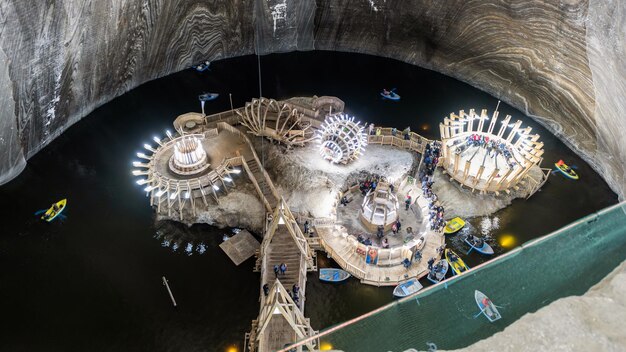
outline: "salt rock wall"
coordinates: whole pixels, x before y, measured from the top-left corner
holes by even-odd
[[[11,115],[3,107],[0,127],[11,126],[17,129],[17,135],[3,130],[0,135],[3,150],[9,142],[11,152],[0,152],[0,172],[6,180],[20,170],[21,155],[30,156],[75,122],[98,106],[144,82],[183,69],[196,62],[249,54],[315,49],[360,52],[393,58],[439,71],[469,83],[494,95],[537,119],[568,143],[592,164],[622,198],[626,190],[626,142],[620,136],[626,122],[622,114],[626,107],[624,2],[619,0],[291,0],[234,0],[228,1],[186,0],[121,0],[112,2],[88,0],[53,0],[32,2],[6,0],[0,3],[0,48],[9,62],[8,77],[0,75],[0,102],[12,100],[15,107]]]
[[[0,2],[0,50],[8,57],[8,80],[0,73],[0,102],[11,101],[15,103],[11,112],[2,104],[0,120],[1,133],[0,171],[5,178],[14,177],[20,155],[31,156],[71,125],[100,105],[147,81],[175,72],[206,59],[217,59],[253,53],[252,2],[239,0],[220,1],[158,0],[125,0],[107,1],[85,0],[60,0],[38,1],[6,0]],[[19,138],[6,138],[12,128],[19,133]]]

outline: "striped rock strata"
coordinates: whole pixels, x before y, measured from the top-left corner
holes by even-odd
[[[626,107],[625,4],[618,0],[571,0],[551,1],[529,0],[302,0],[212,1],[190,0],[121,0],[116,2],[63,0],[32,2],[8,0],[0,3],[0,62],[8,63],[0,78],[0,183],[13,177],[24,167],[24,161],[75,122],[100,105],[144,82],[184,69],[194,62],[251,54],[257,48],[262,53],[317,49],[359,52],[389,57],[436,70],[472,84],[517,107],[544,124],[578,151],[603,175],[614,190],[623,196],[626,190],[626,141],[619,136],[626,124],[622,113]]]

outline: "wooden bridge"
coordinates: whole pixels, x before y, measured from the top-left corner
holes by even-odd
[[[304,316],[304,308],[306,300],[306,279],[307,271],[317,270],[315,262],[315,253],[311,248],[284,200],[280,198],[274,212],[268,215],[266,221],[266,231],[256,263],[255,269],[261,272],[260,311],[258,318],[252,322],[252,331],[246,334],[244,347],[248,351],[255,351],[259,352],[279,350],[295,342],[311,336],[318,333],[311,328],[309,319]],[[275,274],[274,267],[285,263],[287,267],[285,274]],[[294,300],[293,287],[297,283],[299,287],[298,303]],[[312,342],[304,346],[305,349],[314,350],[317,343]],[[266,284],[270,287],[269,294],[265,295],[262,288]],[[295,350],[302,351],[302,346]]]

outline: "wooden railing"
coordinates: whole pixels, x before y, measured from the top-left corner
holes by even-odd
[[[416,133],[412,132],[409,133],[409,139],[404,139],[403,132],[398,130],[394,136],[392,133],[392,128],[387,127],[383,128],[380,127],[375,130],[377,134],[368,135],[368,143],[372,144],[389,145],[415,151],[421,153],[423,153],[426,144],[432,141]],[[377,132],[380,131],[380,134]]]
[[[270,177],[267,173],[252,144],[248,137],[238,129],[227,123],[223,122],[217,122],[218,129],[226,130],[237,135],[243,139],[246,143],[259,167],[260,170],[264,176],[265,180],[269,187],[276,200],[280,199],[280,196],[275,187]]]

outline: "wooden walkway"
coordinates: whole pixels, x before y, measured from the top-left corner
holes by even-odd
[[[309,319],[304,317],[304,308],[306,300],[306,275],[308,270],[317,270],[314,261],[314,252],[309,246],[296,221],[282,197],[278,202],[273,214],[267,216],[267,228],[257,261],[256,269],[261,272],[261,292],[259,317],[252,324],[252,331],[246,335],[245,347],[252,351],[276,351],[307,337],[313,336],[316,332],[311,328]],[[287,269],[284,274],[275,274],[274,267],[286,263]],[[293,287],[297,283],[299,287],[298,304],[293,297]],[[263,291],[263,287],[266,283],[270,289],[267,297]],[[310,350],[314,350],[314,343],[304,346]],[[301,351],[302,346],[296,350]]]

